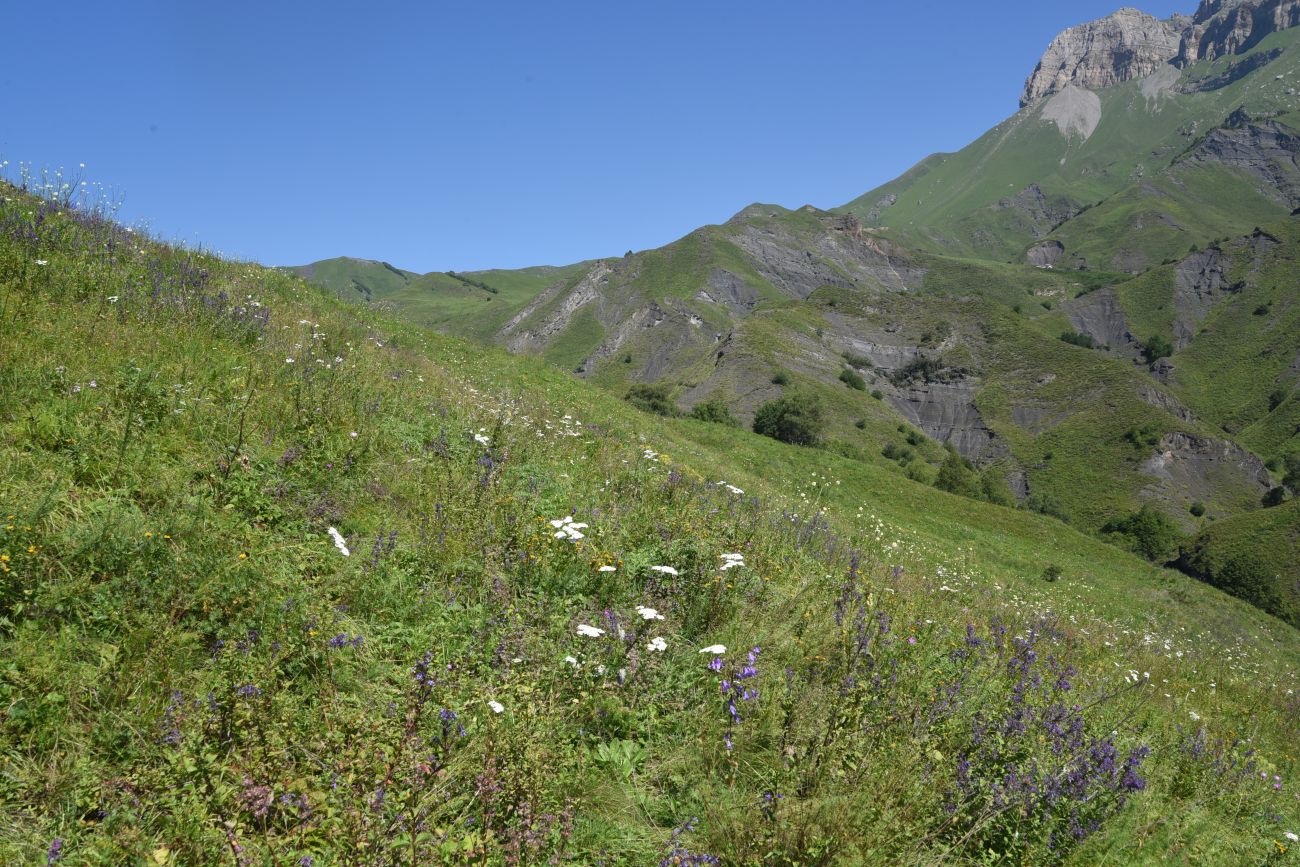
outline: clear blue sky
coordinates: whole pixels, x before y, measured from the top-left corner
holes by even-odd
[[[296,264],[341,254],[380,259],[417,271],[556,264],[659,246],[705,223],[720,222],[751,201],[835,207],[900,173],[930,151],[957,149],[1014,111],[1023,81],[1052,37],[1067,26],[1112,12],[1123,0],[906,0],[902,2],[674,0],[527,3],[495,2],[99,2],[34,3],[7,13],[0,158],[49,167],[87,165],[84,175],[124,192],[123,216],[161,235],[269,264]],[[1162,17],[1194,9],[1195,1],[1149,0],[1143,10]]]

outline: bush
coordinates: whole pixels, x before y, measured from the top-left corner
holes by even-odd
[[[856,368],[865,369],[872,369],[875,365],[869,357],[846,351],[842,355],[846,363]]]
[[[1284,473],[1281,483],[1294,494],[1300,495],[1300,451],[1288,455],[1282,462]]]
[[[1152,562],[1165,562],[1176,552],[1182,539],[1180,531],[1169,516],[1144,504],[1139,511],[1123,518],[1113,519],[1102,527],[1102,533],[1120,537],[1124,545]]]
[[[625,396],[625,400],[643,411],[667,417],[675,417],[681,414],[669,395],[668,386],[660,384],[640,384],[632,387]]]
[[[1273,390],[1270,394],[1268,400],[1268,407],[1270,412],[1278,408],[1287,399],[1287,391],[1280,387]]]
[[[1025,502],[1025,508],[1029,511],[1053,517],[1068,524],[1071,519],[1061,503],[1048,493],[1037,492],[1030,495]]]
[[[1203,517],[1206,513],[1207,509],[1203,502],[1198,501],[1191,504],[1189,511],[1194,517]]]
[[[789,378],[787,373],[783,371],[777,371],[773,376],[770,383],[780,386],[784,386],[789,384]]]
[[[753,422],[753,432],[795,445],[816,446],[821,440],[825,423],[824,412],[820,403],[814,395],[802,393],[790,395],[765,403],[759,407]]]
[[[897,369],[890,374],[891,381],[899,387],[918,379],[923,382],[930,382],[939,381],[944,369],[943,360],[923,355],[919,355],[901,368]]]
[[[1173,347],[1169,340],[1159,335],[1153,335],[1145,342],[1142,353],[1148,363],[1154,363],[1156,360],[1170,356],[1173,352]]]
[[[1272,488],[1266,493],[1262,499],[1262,506],[1265,508],[1271,508],[1282,504],[1286,499],[1286,488],[1280,485]]]
[[[880,389],[875,389],[870,392],[872,398],[876,400],[883,400],[883,393]]]
[[[1044,569],[1042,576],[1044,580],[1050,583],[1054,583],[1062,577],[1063,571],[1059,565],[1051,564]]]
[[[1163,431],[1159,424],[1152,422],[1138,427],[1131,428],[1124,434],[1124,439],[1140,450],[1156,447],[1159,442]]]
[[[938,472],[934,485],[938,489],[975,499],[982,499],[982,486],[979,478],[970,462],[964,458],[953,448],[949,447],[946,457]]]
[[[1090,336],[1079,332],[1067,331],[1060,334],[1060,340],[1067,343],[1085,348],[1092,349],[1096,346],[1094,339]]]
[[[733,427],[740,427],[739,421],[731,414],[725,401],[719,398],[711,398],[694,406],[690,413],[690,417],[697,420],[721,424]]]
[[[841,372],[838,379],[853,389],[861,391],[866,391],[866,382],[863,377],[850,367],[846,367]]]
[[[915,453],[912,449],[890,442],[882,450],[882,456],[890,460],[896,461],[902,465],[909,463],[915,457]]]

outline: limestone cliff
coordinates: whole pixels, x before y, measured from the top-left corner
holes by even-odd
[[[1300,0],[1203,0],[1193,16],[1176,16],[1162,20],[1132,8],[1123,8],[1104,18],[1066,29],[1054,39],[1027,80],[1021,99],[1022,108],[1071,84],[1088,89],[1096,89],[1147,76],[1166,65],[1183,66],[1248,50],[1268,34],[1300,24]]]

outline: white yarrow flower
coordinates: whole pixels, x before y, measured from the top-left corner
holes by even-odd
[[[609,565],[606,565],[599,567],[598,572],[612,572],[616,571],[616,567]]]
[[[38,259],[34,262],[39,266],[44,266],[48,264],[48,260]]]
[[[665,639],[657,636],[648,641],[648,646],[651,651],[662,652],[666,650],[667,646]]]
[[[344,556],[350,556],[350,552],[347,546],[344,538],[338,530],[332,526],[327,528],[328,532],[331,537],[336,548]]]
[[[1293,832],[1288,831],[1283,834],[1289,841],[1294,842],[1300,842],[1300,836]]]
[[[606,634],[604,630],[584,623],[578,625],[576,630],[578,634],[588,637],[600,637]]]
[[[499,714],[503,712],[505,708],[502,704],[494,700],[488,700],[487,703],[490,708],[494,713]]]
[[[657,565],[653,565],[649,568],[654,571],[674,576],[679,574],[675,568],[670,566]]]
[[[722,644],[714,644],[699,650],[698,652],[704,654],[711,654],[718,655],[725,654],[727,650],[726,646]]]
[[[579,662],[574,656],[569,655],[564,658],[565,663],[572,666],[576,668],[580,666]]]
[[[664,616],[657,611],[656,609],[640,605],[637,605],[635,609],[643,620],[663,620]]]

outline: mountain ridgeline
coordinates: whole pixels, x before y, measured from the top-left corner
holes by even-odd
[[[1289,564],[1300,561],[1300,510],[1271,510],[1296,494],[1286,467],[1300,451],[1300,162],[1300,0],[1205,0],[1194,13],[1160,20],[1130,8],[1056,36],[1025,83],[1020,110],[961,151],[929,156],[898,178],[833,209],[756,204],[663,247],[561,267],[420,276],[369,260],[335,259],[296,270],[341,295],[396,311],[414,321],[546,360],[618,395],[650,385],[659,411],[735,419],[748,428],[762,406],[796,394],[817,404],[822,447],[922,482],[1046,513],[1216,583],[1300,624],[1300,586]],[[1242,590],[1214,567],[1265,523],[1274,542],[1246,570],[1266,589]]]

